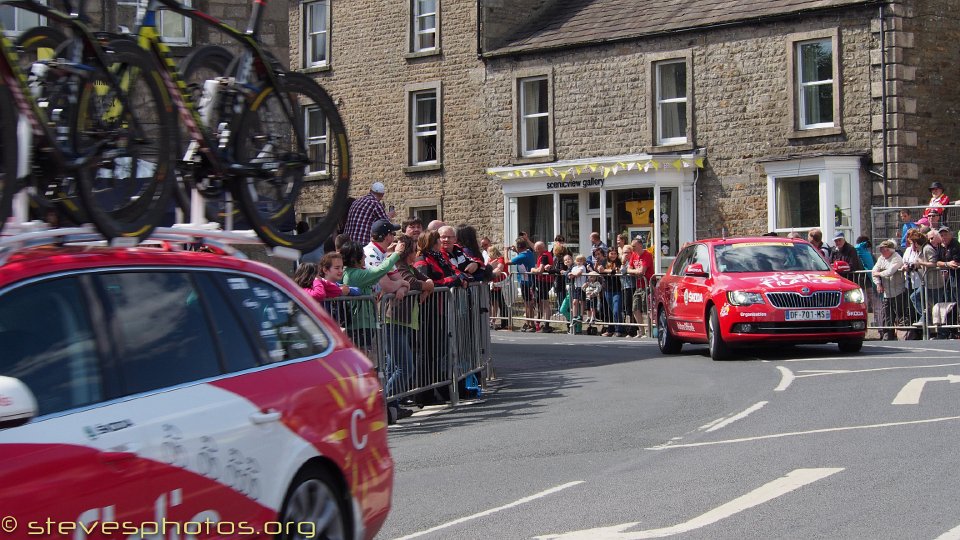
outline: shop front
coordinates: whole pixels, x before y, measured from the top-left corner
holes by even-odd
[[[654,253],[658,271],[666,270],[682,244],[694,239],[695,223],[695,205],[694,188],[704,159],[696,154],[656,155],[641,154],[556,162],[531,166],[490,168],[487,173],[500,179],[504,197],[504,237],[508,246],[522,230],[533,239],[546,241],[549,246],[557,235],[562,235],[573,252],[589,255],[590,232],[598,232],[605,243],[615,246],[617,234],[626,234],[629,238],[642,237],[645,246]]]

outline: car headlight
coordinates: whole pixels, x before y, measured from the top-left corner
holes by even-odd
[[[764,303],[763,297],[760,293],[739,291],[729,291],[727,295],[728,302],[733,305],[740,306],[744,306]]]
[[[859,288],[850,290],[844,292],[844,301],[851,303],[857,303],[859,304],[864,303],[864,294],[862,289]]]

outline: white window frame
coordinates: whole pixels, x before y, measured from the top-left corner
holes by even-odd
[[[303,115],[304,123],[304,133],[309,156],[313,154],[309,150],[314,147],[319,147],[322,149],[317,153],[322,157],[322,161],[325,165],[330,163],[329,124],[325,115],[323,117],[323,127],[322,134],[318,136],[311,136],[311,113],[318,111],[323,114],[322,110],[319,106],[313,105],[304,107],[306,114]],[[318,170],[314,170],[308,165],[307,172],[308,176],[326,175],[330,173],[326,167]]]
[[[656,106],[656,129],[657,145],[665,145],[682,144],[687,143],[688,139],[687,135],[689,126],[688,89],[687,79],[689,75],[687,63],[685,59],[672,60],[657,62],[655,65],[656,87],[656,94],[655,98]],[[661,76],[663,67],[669,65],[676,65],[674,64],[682,65],[685,72],[684,97],[663,99],[663,89]],[[686,123],[682,126],[683,136],[679,137],[664,137],[663,128],[663,120],[662,107],[666,104],[674,104],[677,103],[682,103],[685,111]]]
[[[12,38],[18,36],[22,33],[36,26],[47,26],[47,17],[38,15],[38,14],[8,5],[0,6],[0,9],[7,10],[13,10],[14,16],[14,23],[13,27],[4,27],[3,29],[6,35]],[[34,26],[23,26],[21,19],[22,15],[37,16],[38,18],[38,24]],[[38,0],[39,4],[47,5],[47,0]]]
[[[831,89],[831,106],[836,93],[834,74],[836,69],[831,68],[831,78],[822,80],[803,82],[803,46],[815,43],[825,43],[831,47],[831,66],[835,65],[837,56],[831,38],[822,38],[813,40],[799,41],[794,44],[796,72],[796,78],[798,102],[799,129],[813,129],[834,127],[836,123],[836,117],[830,122],[819,122],[809,123],[805,111],[806,89],[816,87],[829,85]]]
[[[550,133],[550,120],[552,96],[549,76],[539,76],[522,78],[518,79],[518,101],[520,136],[520,156],[525,157],[538,157],[550,155],[552,144]],[[547,86],[547,103],[545,112],[526,112],[526,96],[528,85],[539,82]],[[530,137],[527,127],[527,120],[538,118],[547,118],[546,148],[540,148],[528,150],[528,141]]]
[[[411,51],[415,53],[428,52],[436,51],[439,47],[440,0],[434,0],[434,11],[430,12],[425,11],[421,11],[421,0],[411,0],[412,25],[411,30]],[[433,35],[433,46],[427,47],[420,47],[421,36]],[[433,17],[433,27],[427,27],[426,23],[429,17]]]
[[[302,48],[304,67],[308,68],[329,66],[330,62],[330,49],[331,45],[330,38],[331,17],[330,4],[329,0],[319,0],[303,3],[303,14],[302,18],[304,27],[303,42]],[[312,36],[321,36],[325,44],[326,51],[322,58],[314,59],[313,43]],[[324,10],[324,28],[319,29],[312,28],[311,23],[312,19],[311,12],[314,9],[320,9]]]
[[[416,91],[410,93],[410,122],[411,132],[410,137],[411,143],[409,164],[412,166],[435,165],[440,163],[440,108],[439,93],[436,88]],[[417,124],[421,104],[432,96],[435,115],[432,123]],[[420,140],[429,137],[435,137],[435,155],[433,159],[420,159],[418,150]]]
[[[191,19],[169,11],[161,9],[157,13],[157,30],[164,42],[169,45],[178,46],[191,46],[193,41],[192,38],[192,21]],[[116,7],[127,6],[135,8],[135,18],[127,29],[134,32],[146,9],[149,0],[117,0]],[[164,17],[177,17],[183,19],[184,36],[169,36],[163,33],[164,23]],[[181,3],[186,7],[192,7],[192,0],[183,0]]]
[[[763,163],[767,178],[768,222],[766,230],[775,231],[784,235],[795,229],[776,227],[777,206],[776,187],[778,179],[785,179],[810,176],[817,176],[819,183],[819,223],[813,226],[822,230],[825,238],[832,238],[835,232],[844,231],[850,241],[861,233],[861,205],[860,158],[855,156],[827,156],[818,158],[809,158]],[[835,208],[839,202],[836,194],[837,182],[848,181],[850,186],[849,201],[850,207],[841,209],[849,218],[849,223],[836,224]],[[804,233],[812,227],[806,227],[795,231]]]

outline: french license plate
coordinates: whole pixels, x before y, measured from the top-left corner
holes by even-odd
[[[786,321],[809,321],[830,320],[830,310],[790,310],[786,312]]]

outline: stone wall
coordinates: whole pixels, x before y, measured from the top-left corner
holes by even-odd
[[[652,92],[648,85],[649,58],[674,51],[679,58],[687,50],[692,51],[694,145],[707,148],[707,162],[697,182],[697,236],[714,235],[724,227],[731,235],[766,231],[767,200],[766,177],[759,161],[778,157],[829,152],[870,155],[871,146],[871,114],[880,106],[870,99],[871,78],[870,51],[878,47],[878,37],[871,33],[870,23],[874,10],[853,10],[789,21],[640,40],[635,42],[526,56],[521,59],[490,59],[486,89],[488,131],[497,135],[491,142],[492,165],[509,165],[513,151],[512,82],[518,71],[550,69],[553,74],[556,156],[559,160],[650,151],[654,143],[647,113]],[[843,134],[818,138],[788,139],[787,34],[840,27]],[[860,191],[869,193],[869,185],[863,185]],[[870,223],[866,213],[862,223]]]

